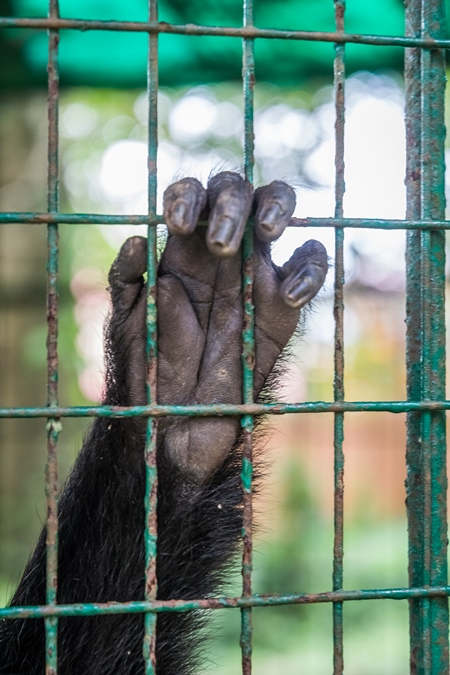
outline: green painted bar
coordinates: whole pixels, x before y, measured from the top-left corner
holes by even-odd
[[[445,70],[443,49],[450,49],[450,40],[440,39],[444,32],[444,0],[406,0],[406,37],[346,34],[344,30],[345,0],[335,0],[336,32],[268,30],[253,27],[253,0],[244,0],[243,28],[158,24],[157,0],[149,0],[149,22],[85,21],[59,18],[58,0],[49,0],[49,19],[0,18],[0,28],[17,27],[49,30],[49,76],[48,213],[0,213],[0,223],[48,224],[48,405],[44,408],[0,408],[0,418],[47,418],[48,449],[46,470],[47,522],[47,589],[45,606],[0,609],[0,618],[46,618],[46,675],[57,675],[57,617],[145,612],[144,655],[147,675],[156,675],[155,648],[156,614],[162,611],[184,612],[200,609],[241,608],[242,673],[251,675],[251,607],[333,602],[334,675],[343,674],[343,602],[375,599],[408,600],[410,607],[410,671],[415,675],[443,675],[449,673],[447,539],[446,493],[447,489],[445,411],[450,409],[450,402],[445,397],[445,232],[450,226],[445,217],[444,166],[444,106]],[[156,399],[157,318],[156,313],[156,225],[164,221],[156,212],[157,105],[158,76],[157,42],[159,33],[226,36],[243,39],[243,71],[245,131],[245,180],[253,182],[253,103],[254,69],[253,46],[255,38],[335,42],[336,165],[335,218],[292,219],[290,227],[335,227],[335,360],[334,401],[263,405],[253,403],[254,309],[252,302],[253,228],[250,220],[243,240],[244,325],[243,330],[243,405],[157,406]],[[148,32],[149,36],[148,84],[149,114],[149,210],[148,215],[62,214],[58,212],[58,51],[59,29]],[[124,603],[57,605],[57,443],[61,417],[89,417],[93,416],[118,417],[147,416],[146,463],[146,517],[145,528],[146,572],[145,601]],[[73,224],[142,224],[148,226],[148,300],[147,311],[148,405],[123,408],[106,406],[58,407],[57,306],[58,252],[58,222]],[[239,598],[213,598],[162,602],[156,600],[156,419],[169,415],[189,416],[240,415],[244,438],[241,480],[244,496],[243,523],[243,595]],[[252,436],[254,415],[329,412],[335,414],[335,456],[334,460],[335,532],[333,564],[333,590],[328,593],[261,596],[252,595]],[[343,591],[343,418],[344,412],[375,412],[408,413],[407,450],[407,501],[409,544],[409,588]],[[407,401],[346,402],[344,398],[343,328],[344,232],[344,228],[407,230]],[[349,43],[408,48],[405,61],[407,154],[407,220],[343,218],[344,172],[344,45]]]
[[[157,405],[124,407],[108,406],[65,407],[7,408],[0,408],[0,418],[75,417],[130,417],[141,416],[164,417],[172,415],[177,416],[193,416],[252,415],[306,413],[383,412],[389,412],[394,414],[428,410],[437,411],[450,410],[450,400],[423,401],[395,401],[327,402],[319,401],[315,402],[255,404],[203,404],[184,406]]]
[[[147,420],[145,453],[146,473],[145,516],[145,600],[150,601],[156,600],[157,595],[156,561],[157,551],[157,476],[156,459],[157,437],[157,419],[153,417]],[[157,389],[157,355],[158,351],[157,336],[157,229],[149,224],[147,235],[147,357],[147,399],[149,404],[156,404]],[[156,215],[157,193],[158,108],[158,34],[150,34],[147,73],[148,121],[148,215],[153,221]],[[143,648],[146,675],[156,675],[156,614],[146,612]],[[149,22],[156,22],[158,18],[158,0],[148,0]]]
[[[406,461],[407,475],[405,484],[408,526],[408,565],[409,585],[418,587],[423,580],[424,539],[423,535],[422,514],[424,500],[423,489],[421,447],[421,415],[417,412],[409,412],[407,418]],[[406,158],[406,167],[407,219],[420,219],[421,215],[421,117],[421,52],[417,49],[408,49],[405,53],[405,117],[407,153]],[[419,401],[422,395],[421,382],[422,319],[420,310],[421,304],[421,231],[408,231],[406,239],[406,366],[407,378],[406,387],[408,400]],[[423,602],[419,599],[411,599],[409,603],[410,665],[410,672],[423,675],[424,650],[422,636],[423,612]],[[422,0],[409,0],[405,8],[406,34],[416,37],[420,36],[422,11],[421,4]]]
[[[242,276],[244,311],[244,320],[242,336],[243,404],[253,404],[253,374],[255,362],[255,321],[253,299],[254,254],[253,223],[248,221],[244,235],[242,250],[243,271]],[[242,416],[241,423],[243,431],[243,450],[241,480],[243,493],[242,538],[243,542],[242,565],[242,596],[247,597],[252,596],[252,531],[253,527],[252,486],[253,462],[253,415]],[[243,84],[244,106],[244,160],[245,180],[253,185],[254,151],[254,88],[255,82],[254,41],[250,39],[243,39]],[[241,628],[240,639],[242,670],[243,675],[252,675],[252,607],[241,608]],[[243,0],[243,26],[248,27],[253,25],[253,0]]]
[[[446,450],[446,418],[444,413],[427,411],[422,416],[422,452],[424,487],[424,507],[422,515],[424,534],[423,584],[438,585],[448,582],[447,559],[447,499]],[[441,219],[445,216],[445,126],[444,113],[445,91],[445,67],[444,54],[436,50],[423,50],[421,57],[422,150],[421,163],[422,184],[421,195],[421,217]],[[446,357],[445,326],[445,234],[434,230],[422,231],[422,296],[423,310],[422,395],[427,398],[440,398],[445,390]],[[449,623],[447,599],[436,598],[423,600],[424,671],[425,675],[441,675],[449,672]],[[441,38],[445,30],[444,0],[422,0],[422,38],[431,34]]]
[[[275,29],[262,29],[252,26],[244,27],[212,26],[204,26],[192,24],[179,25],[162,22],[103,21],[99,20],[23,18],[0,17],[0,28],[52,29],[93,30],[139,32],[154,34],[170,34],[227,37],[254,39],[258,38],[325,42],[341,44],[355,44],[381,46],[415,47],[439,49],[450,49],[450,40],[444,39],[422,38],[416,39],[408,37],[379,35],[345,33],[324,31],[294,31]]]
[[[415,588],[409,587],[366,590],[345,590],[311,594],[267,595],[253,595],[249,597],[238,597],[234,598],[222,597],[194,600],[177,600],[148,602],[144,601],[135,601],[127,603],[112,602],[108,603],[92,603],[80,604],[15,607],[0,608],[0,619],[39,618],[54,616],[86,616],[137,613],[184,612],[199,610],[209,610],[250,607],[268,607],[299,604],[305,605],[354,601],[381,600],[399,601],[414,598],[439,597],[446,598],[450,597],[450,586],[440,586],[438,587],[421,587]]]
[[[118,225],[128,224],[139,225],[150,225],[154,226],[165,223],[163,216],[135,215],[81,214],[31,212],[2,212],[0,216],[0,224],[10,224],[15,223],[39,225],[49,223],[63,223],[71,225],[97,224]],[[398,220],[394,219],[320,218],[292,218],[288,227],[297,227],[314,228],[318,227],[331,228],[379,229],[390,230],[426,230],[432,224],[434,229],[445,230],[450,229],[450,220],[444,220],[436,221],[417,219]],[[200,221],[198,225],[206,227],[207,221]]]
[[[128,224],[139,225],[156,225],[164,222],[163,216],[139,215],[85,214],[76,213],[42,212],[2,212],[0,215],[0,224],[10,224],[14,223],[31,224],[63,223],[71,225],[97,224],[118,225]]]
[[[444,412],[426,411],[421,414],[408,414],[407,449],[407,501],[409,544],[409,581],[412,586],[447,583],[446,449]],[[445,391],[445,254],[445,233],[434,228],[407,235],[407,393],[409,400],[439,399]],[[444,65],[442,55],[438,52],[409,50],[406,54],[405,66],[407,103],[406,114],[407,144],[407,217],[441,221],[445,213],[444,178]],[[435,675],[448,672],[448,600],[424,598],[420,601],[410,601],[410,671],[419,675]],[[439,0],[410,0],[406,8],[406,34],[427,37],[431,28],[435,31],[444,30],[443,3]]]
[[[46,528],[46,601],[48,605],[55,606],[57,601],[58,526],[58,492],[57,447],[58,435],[61,429],[60,420],[54,416],[47,420],[47,458],[45,470],[45,490],[47,507]],[[47,404],[50,409],[58,405],[58,243],[59,236],[57,223],[47,225]],[[58,59],[59,31],[50,29],[48,36],[48,136],[47,205],[48,211],[57,211],[59,206],[59,139],[58,135],[59,77]],[[58,627],[58,620],[56,616],[45,618],[45,675],[57,675],[58,665],[57,639]],[[50,18],[59,18],[59,0],[49,0],[48,9]]]
[[[344,429],[344,414],[338,411],[334,416],[334,535],[332,583],[334,592],[343,589],[344,523],[344,455],[343,451]],[[335,218],[343,219],[343,200],[345,191],[344,164],[345,96],[345,45],[335,43],[334,80],[335,114]],[[338,227],[335,231],[335,275],[334,308],[335,329],[334,344],[334,401],[344,401],[344,335],[343,331],[344,311],[344,230]],[[333,675],[342,675],[344,671],[343,628],[343,603],[333,603]],[[338,33],[344,33],[345,0],[334,0],[334,6],[336,29]]]

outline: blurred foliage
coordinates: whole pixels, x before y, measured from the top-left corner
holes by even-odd
[[[257,593],[319,592],[330,586],[333,537],[331,522],[323,516],[306,468],[292,455],[281,461],[281,474],[277,492],[280,502],[272,532],[258,535],[255,543],[253,589]],[[332,612],[330,604],[301,606],[293,605],[253,609],[254,669],[261,675],[275,675],[281,671],[286,675],[308,672],[318,675],[325,675],[332,670]],[[351,675],[403,675],[408,669],[408,611],[406,603],[372,601],[347,603],[345,607],[345,639],[346,671]],[[348,524],[345,532],[346,560],[345,589],[382,587],[406,584],[406,534],[404,522],[394,521],[369,525],[368,521]],[[238,646],[240,621],[238,612],[226,610],[213,614],[213,627],[208,652],[211,662],[206,671],[209,675],[219,672],[235,675],[242,673]],[[237,576],[230,594],[238,595],[241,591]],[[394,546],[387,554],[389,543]]]
[[[60,55],[62,85],[141,87],[145,85],[147,57],[147,36],[142,33],[125,33],[102,31],[61,31]],[[161,35],[159,43],[160,83],[164,85],[198,84],[240,79],[242,54],[241,39],[206,36]],[[295,85],[332,76],[333,44],[329,43],[261,39],[256,41],[256,76],[258,81]],[[0,85],[14,87],[46,83],[47,37],[44,31],[9,29],[0,32],[0,55],[8,67],[1,70]],[[303,0],[258,0],[255,4],[255,23],[258,27],[291,30],[334,31],[335,27],[333,0],[317,0],[313,3]],[[242,26],[242,0],[198,0],[186,2],[178,0],[160,0],[160,20],[178,24],[188,24]],[[346,30],[350,33],[404,35],[404,9],[402,0],[366,0],[363,4],[354,0],[347,3]],[[87,19],[145,21],[148,15],[148,1],[142,0],[60,0],[61,16]],[[349,45],[346,51],[347,73],[362,69],[375,70],[385,67],[403,70],[403,50],[396,47],[378,47],[370,45]],[[47,0],[0,0],[0,14],[4,16],[43,17],[47,11]]]
[[[259,497],[262,528],[255,541],[254,592],[312,592],[330,589],[333,540],[331,509],[324,504],[323,489],[332,495],[332,484],[327,477],[332,470],[332,455],[323,456],[323,447],[332,448],[329,437],[320,436],[324,423],[316,417],[312,423],[316,436],[308,436],[304,417],[271,460],[268,495]],[[128,213],[128,198],[102,190],[100,179],[105,153],[118,142],[146,143],[146,96],[137,90],[123,92],[79,88],[63,91],[61,103],[61,207],[62,211]],[[352,337],[346,350],[346,378],[348,399],[403,398],[403,291],[383,293],[363,286],[351,278],[346,293],[346,311],[352,323],[345,335]],[[44,518],[43,471],[45,451],[45,422],[6,421],[0,425],[10,430],[1,438],[3,490],[0,505],[0,594],[8,598]],[[5,241],[16,243],[18,251],[5,277],[9,247],[0,248],[0,291],[12,313],[34,317],[14,334],[9,346],[16,356],[13,385],[0,381],[1,400],[13,405],[42,405],[45,401],[45,229],[25,253],[25,228],[4,228]],[[88,290],[105,289],[107,273],[121,239],[133,231],[145,232],[144,228],[62,225],[60,245],[60,395],[62,405],[88,403],[80,388],[80,376],[86,365],[78,345],[81,329],[73,283],[75,276],[85,270]],[[378,502],[369,500],[362,476],[348,486],[347,497],[359,481],[357,499],[346,511],[345,588],[371,588],[406,584],[406,527],[398,514],[389,520],[380,513],[379,504],[387,499],[387,485],[370,475],[371,462],[381,464],[382,456],[367,457],[368,471]],[[331,608],[327,606],[277,607],[254,610],[255,671],[260,675],[307,672],[319,675],[331,672],[332,646]],[[2,209],[31,210],[45,207],[45,99],[41,97],[9,99],[15,112],[7,111],[10,125],[3,130]],[[346,673],[350,675],[403,675],[408,669],[407,604],[385,602],[347,603],[345,610]],[[218,104],[232,105],[241,115],[242,97],[239,85],[225,84],[196,90],[164,88],[160,94],[159,138],[168,158],[174,152],[174,166],[189,160],[194,171],[212,151],[218,162],[242,163],[242,145],[239,129],[225,137],[214,130],[194,138],[175,134],[170,115],[186,99],[197,94]],[[316,313],[319,325],[312,340],[294,344],[293,351],[304,381],[304,389],[296,388],[295,400],[332,398],[332,353],[330,324],[319,324],[322,313],[332,320],[332,305],[326,294]],[[218,612],[210,652],[213,663],[206,672],[240,673],[238,611]],[[274,108],[278,116],[290,107],[309,113],[328,100],[330,91],[304,86],[287,90],[271,85],[256,87],[256,113]],[[63,481],[80,445],[86,420],[64,420],[59,446],[60,476]],[[302,166],[309,151],[294,151],[281,162],[294,161],[292,172],[307,180]],[[369,443],[367,419],[357,418],[361,428],[354,445],[361,456]],[[27,183],[14,187],[24,176],[27,158],[36,147],[41,148]],[[269,169],[280,172],[280,167],[270,168],[262,159],[257,166],[257,180],[266,180]],[[161,164],[161,181],[173,180],[172,164]],[[229,582],[231,594],[240,594],[239,575]],[[15,147],[25,146],[23,165],[16,161]],[[351,468],[351,448],[346,444],[347,466]],[[345,432],[351,431],[353,419],[349,415]],[[21,286],[20,298],[12,293]],[[37,118],[44,125],[39,132]],[[0,320],[0,334],[6,324]]]
[[[63,90],[61,110],[61,207],[63,211],[126,212],[127,201],[101,191],[97,180],[107,148],[120,141],[146,142],[146,96],[137,89],[145,86],[148,36],[136,33],[62,31],[60,57],[62,86],[125,87],[127,92],[83,88]],[[315,418],[315,436],[308,436],[304,419],[295,430],[295,438],[272,457],[268,494],[260,497],[261,529],[255,540],[254,589],[257,593],[320,592],[330,588],[333,539],[331,509],[324,504],[323,489],[331,496],[331,454],[324,459],[323,446],[331,447],[330,437],[320,436],[324,422]],[[194,84],[221,82],[215,88],[200,88],[201,95],[242,111],[241,74],[242,45],[240,39],[161,35],[159,49],[161,82],[159,136],[167,151],[176,149],[175,164],[190,156],[194,171],[207,153],[215,152],[216,161],[242,165],[242,145],[239,132],[226,135],[213,132],[195,138],[174,136],[169,116]],[[351,445],[354,417],[346,420],[347,501],[357,482],[355,502],[346,502],[345,543],[345,588],[371,588],[406,584],[406,525],[403,517],[385,518],[379,505],[388,499],[387,470],[381,479],[370,472],[375,463],[385,470],[382,453],[373,453],[367,418],[358,417],[360,428]],[[25,248],[25,228],[3,228],[0,255],[0,334],[11,350],[1,352],[14,379],[0,379],[1,403],[13,405],[41,405],[45,403],[45,234],[43,230],[22,257],[11,254],[11,241]],[[45,421],[5,420],[0,423],[1,492],[0,497],[0,598],[8,599],[44,519],[43,470],[45,459]],[[346,312],[353,322],[345,336],[354,334],[346,350],[346,394],[348,399],[404,398],[403,334],[396,333],[404,311],[402,293],[382,293],[355,285],[346,292]],[[71,284],[79,270],[97,270],[91,287],[105,288],[110,262],[128,229],[62,225],[60,248],[60,396],[62,404],[86,404],[79,382],[86,363],[78,348],[80,325]],[[254,669],[260,675],[309,673],[324,675],[332,670],[331,606],[277,607],[254,610]],[[333,44],[259,39],[256,43],[256,109],[281,106],[310,111],[322,104],[330,92],[319,88],[332,82]],[[0,196],[4,210],[45,210],[45,95],[19,98],[10,106],[2,101]],[[344,611],[346,675],[404,675],[408,670],[407,603],[347,602]],[[0,30],[0,86],[11,89],[46,84],[47,38],[45,31]],[[262,28],[334,31],[333,0],[255,0],[255,24]],[[241,26],[242,0],[160,0],[160,20],[170,22]],[[346,31],[374,34],[403,35],[404,10],[402,0],[346,0]],[[304,388],[296,399],[332,399],[332,351],[317,329],[312,345],[306,340],[293,347],[304,374]],[[214,612],[209,673],[240,674],[239,611]],[[147,0],[60,0],[62,17],[146,21]],[[403,49],[350,44],[346,48],[346,71],[387,68],[403,71]],[[64,420],[59,448],[60,477],[63,481],[80,445],[86,420]],[[310,150],[297,149],[272,166],[258,162],[256,181],[291,173],[308,183],[303,163]],[[46,16],[47,0],[0,0],[1,16]],[[356,449],[368,473],[352,474],[352,452]],[[239,574],[230,581],[230,594],[240,594]],[[4,201],[18,182],[15,202]],[[324,298],[324,308],[331,318],[331,302]],[[371,434],[382,436],[385,424]],[[170,165],[163,180],[172,180]],[[404,452],[395,436],[395,449]],[[24,180],[32,153],[35,157]]]

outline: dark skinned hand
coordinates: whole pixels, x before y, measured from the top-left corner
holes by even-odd
[[[224,172],[211,178],[206,191],[196,179],[186,178],[171,185],[164,194],[164,215],[170,235],[158,269],[158,366],[157,399],[159,404],[179,404],[242,403],[242,368],[241,361],[243,316],[241,242],[247,220],[253,213],[255,237],[254,286],[256,357],[254,376],[254,393],[257,397],[281,352],[292,335],[299,321],[300,309],[314,297],[324,282],[328,267],[326,250],[318,241],[311,240],[295,250],[290,260],[281,267],[276,266],[270,259],[270,243],[280,236],[288,224],[295,208],[295,194],[291,187],[278,180],[255,191],[236,173]],[[116,361],[126,356],[128,391],[124,392],[123,405],[146,404],[145,381],[146,291],[143,276],[146,269],[146,239],[136,236],[125,241],[109,274],[113,307],[110,328],[111,348]],[[164,451],[186,476],[195,483],[204,483],[222,463],[233,446],[239,433],[239,419],[232,417],[217,418],[171,418],[170,423],[160,424]],[[197,228],[198,219],[208,219],[208,228]]]

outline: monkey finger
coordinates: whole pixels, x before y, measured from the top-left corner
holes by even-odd
[[[147,264],[147,239],[140,236],[136,236],[128,238],[121,248],[111,268],[108,276],[112,301],[114,309],[125,310],[131,311],[144,282],[143,275],[146,270]]]
[[[300,308],[309,302],[317,293],[324,283],[328,268],[327,252],[323,245],[319,242],[315,240],[309,240],[301,247],[296,250],[291,258],[281,269],[281,274],[284,279],[280,287],[280,292],[285,304],[293,308]]]
[[[277,180],[264,187],[258,188],[255,192],[256,211],[255,218],[255,232],[258,239],[266,243],[269,243],[279,238],[288,224],[294,212],[296,204],[296,199],[295,192],[290,186],[283,182]]]
[[[208,200],[210,212],[206,241],[209,250],[216,256],[225,258],[233,256],[238,252],[247,220],[251,211],[253,194],[251,186],[242,179],[238,174],[230,172],[223,172],[211,178],[208,184]]]
[[[206,191],[198,180],[194,178],[185,178],[171,185],[165,190],[163,198],[163,210],[165,221],[170,233],[183,236],[191,234],[195,228],[201,212],[205,207],[207,199]]]

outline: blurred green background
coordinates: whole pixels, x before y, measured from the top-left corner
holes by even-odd
[[[60,54],[62,81],[68,84],[81,84],[124,86],[145,86],[147,50],[147,35],[140,33],[94,32],[66,31],[61,35]],[[162,86],[241,79],[241,46],[239,40],[226,38],[160,35],[160,79]],[[328,73],[333,51],[333,44],[272,40],[256,42],[257,79],[286,84]],[[255,0],[254,7],[255,25],[262,28],[333,31],[335,26],[333,0],[317,0],[313,3],[302,0]],[[47,56],[46,33],[19,29],[6,31],[1,39],[5,56],[15,62],[14,72],[2,68],[0,80],[15,87],[44,81]],[[226,0],[219,3],[214,0],[159,0],[159,20],[177,24],[193,23],[204,25],[242,26],[242,0]],[[347,32],[396,35],[403,34],[403,0],[365,0],[364,4],[356,2],[347,2],[346,26]],[[148,0],[60,0],[60,14],[65,18],[135,21],[146,21],[148,17]],[[394,48],[381,49],[367,45],[348,49],[347,66],[352,71],[376,66],[402,68],[402,51]],[[47,0],[2,0],[2,16],[43,17],[47,11]]]
[[[146,213],[146,178],[147,106],[145,92],[146,35],[70,31],[61,38],[60,180],[62,212]],[[256,500],[259,528],[255,543],[254,592],[313,592],[331,589],[333,538],[333,421],[330,415],[293,415],[272,422],[263,443],[269,467],[264,488]],[[299,216],[332,216],[334,211],[334,170],[333,45],[257,40],[255,104],[256,184],[282,177],[296,187]],[[241,44],[238,39],[162,36],[160,50],[158,200],[166,186],[179,175],[194,175],[206,182],[211,171],[243,165],[243,100],[240,81]],[[346,456],[345,589],[407,586],[407,541],[404,502],[405,416],[376,413],[346,415],[344,449]],[[405,398],[404,337],[404,232],[346,231],[346,319],[345,328],[346,398],[350,400],[389,400]],[[345,213],[350,217],[405,217],[402,49],[348,46]],[[146,228],[62,225],[60,248],[60,404],[77,405],[102,399],[102,323],[108,311],[107,272],[122,240]],[[1,76],[0,119],[0,207],[2,211],[46,211],[46,36],[43,31],[0,31]],[[46,405],[45,343],[45,227],[0,226],[0,406]],[[8,601],[45,518],[43,475],[46,448],[44,420],[0,420],[0,597]],[[321,675],[332,671],[331,606],[268,608],[254,610],[254,656],[257,675],[308,673]],[[348,675],[403,675],[409,670],[407,603],[372,601],[345,604],[345,662]],[[283,400],[332,400],[333,373],[332,269],[324,290],[309,313],[304,336],[292,344],[293,357],[279,390]],[[333,2],[255,1],[255,23],[262,27],[333,30]],[[239,612],[226,610],[214,613],[206,673],[240,674]],[[396,0],[361,3],[347,2],[348,31],[387,34],[403,34],[403,3]],[[240,26],[241,2],[173,2],[161,2],[161,20]],[[146,2],[60,1],[64,17],[146,20]],[[66,419],[59,442],[60,480],[65,478],[81,444],[87,421]],[[281,264],[306,238],[319,237],[334,260],[333,233],[326,230],[288,231],[274,247],[274,259]],[[3,16],[45,16],[45,1],[0,2]],[[227,590],[240,593],[238,572]]]

